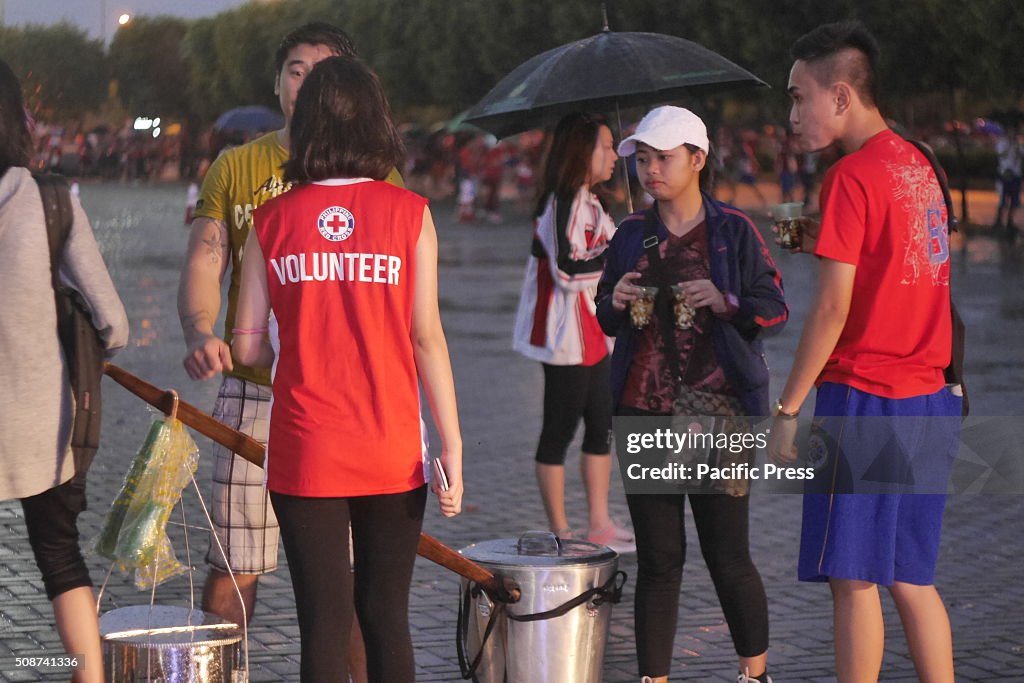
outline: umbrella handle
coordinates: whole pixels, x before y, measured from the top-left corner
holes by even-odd
[[[632,215],[634,211],[632,196],[629,177],[628,164],[625,157],[620,157],[623,169],[623,175],[625,186],[626,202],[628,215]],[[621,119],[620,109],[618,100],[616,98],[616,117],[620,142],[623,136],[623,129]],[[605,20],[605,30],[607,30],[607,17]]]

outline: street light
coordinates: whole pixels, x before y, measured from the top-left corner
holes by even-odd
[[[128,24],[131,20],[131,15],[127,13],[122,13],[118,18],[118,23],[120,26],[124,26]]]

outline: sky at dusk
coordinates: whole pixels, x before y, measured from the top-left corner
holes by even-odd
[[[112,36],[117,27],[117,19],[122,13],[152,15],[167,14],[190,18],[213,15],[230,8],[245,4],[246,0],[0,0],[0,7],[3,11],[3,20],[6,25],[43,24],[53,24],[65,19],[87,31],[91,36],[97,38],[101,36],[101,18],[104,4],[106,9],[107,38]]]

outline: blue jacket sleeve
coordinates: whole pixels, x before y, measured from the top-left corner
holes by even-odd
[[[599,324],[606,335],[612,337],[616,336],[626,317],[627,311],[616,311],[612,305],[612,294],[615,286],[625,273],[624,264],[624,251],[625,231],[620,229],[612,239],[606,252],[606,259],[603,273],[599,282],[595,299],[597,309],[596,314]]]
[[[735,293],[738,299],[738,308],[731,322],[749,340],[762,335],[779,333],[788,321],[788,307],[785,301],[781,276],[766,244],[758,231],[751,225],[744,222],[737,232],[737,246],[740,268],[741,291]]]

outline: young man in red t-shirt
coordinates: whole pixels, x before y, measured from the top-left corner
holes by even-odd
[[[951,628],[934,580],[948,472],[962,400],[945,387],[943,371],[950,361],[951,337],[947,217],[940,186],[927,159],[915,147],[891,131],[877,108],[876,66],[879,48],[860,23],[822,25],[796,42],[788,91],[793,101],[790,119],[797,142],[809,153],[837,144],[846,155],[828,171],[821,192],[822,219],[819,226],[804,219],[805,235],[801,250],[816,254],[821,260],[817,300],[804,328],[789,379],[776,405],[768,453],[776,462],[793,462],[796,418],[813,385],[817,387],[816,424],[823,429],[814,493],[805,494],[799,577],[803,581],[829,581],[834,601],[836,665],[839,682],[878,680],[885,634],[877,585],[886,585],[896,603],[920,680],[953,682]],[[890,475],[906,463],[915,468],[932,452],[941,456],[917,473],[912,492],[903,481],[876,476],[880,466]],[[879,440],[882,427],[890,438]]]

